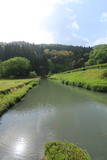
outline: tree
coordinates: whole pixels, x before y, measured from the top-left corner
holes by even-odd
[[[27,43],[25,42],[13,42],[9,43],[0,43],[0,61],[4,61],[15,57],[24,57],[31,61],[31,71],[35,71],[39,76],[43,76],[47,75],[50,71],[50,69],[52,73],[55,73],[64,71],[80,67],[83,67],[85,63],[88,59],[89,57],[89,53],[91,50],[91,48],[89,47],[74,46],[70,45],[51,44],[39,44],[39,45]],[[51,62],[48,61],[50,60]]]
[[[98,45],[97,47],[96,45],[90,53],[88,62],[86,62],[86,65],[91,65],[105,63],[107,62],[107,45]]]
[[[15,77],[13,78],[22,77],[27,77],[31,68],[30,61],[28,59],[21,57],[13,57],[15,58],[11,58],[7,60],[0,63],[0,73],[1,77],[9,78],[10,77]]]

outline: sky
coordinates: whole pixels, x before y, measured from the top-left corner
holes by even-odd
[[[47,44],[55,43],[62,44],[73,45],[92,46],[100,44],[107,44],[107,0],[0,0],[0,40],[1,42],[24,41],[37,44],[44,43],[49,43]]]

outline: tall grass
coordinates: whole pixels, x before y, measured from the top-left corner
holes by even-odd
[[[11,89],[19,86],[19,87],[24,84],[28,83],[34,79],[15,79],[13,80],[0,80],[0,93],[4,93],[5,91],[9,91]]]
[[[21,88],[19,86],[17,89],[17,87],[12,90],[11,90],[6,94],[2,94],[4,93],[0,94],[0,115],[1,115],[12,106],[17,102],[20,101],[23,96],[26,95],[26,94],[30,88],[31,89],[34,85],[38,85],[39,81],[39,79],[35,79],[31,80],[31,78],[29,82],[29,80],[24,83]],[[27,83],[28,82],[30,83]]]
[[[75,69],[66,71],[62,73],[68,73],[80,71],[91,69],[104,69],[105,68],[106,70],[107,66],[107,63],[103,63],[105,64],[101,64],[95,65],[87,66]]]
[[[57,74],[50,76],[50,79],[53,79],[60,80],[63,84],[76,86],[84,88],[95,91],[106,92],[107,92],[107,76],[105,76],[107,71],[107,69],[90,69],[88,70],[75,72],[69,73],[63,73]]]

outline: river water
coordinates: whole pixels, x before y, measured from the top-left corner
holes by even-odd
[[[97,93],[74,87],[65,86],[57,83],[45,80],[41,82],[40,86],[34,88],[26,95],[22,101],[17,104],[0,118],[0,160],[39,160],[43,157],[44,145],[47,141],[52,141],[56,140],[67,141],[72,142],[77,144],[88,151],[92,157],[93,160],[107,160],[107,94]]]

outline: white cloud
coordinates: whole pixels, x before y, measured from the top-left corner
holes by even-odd
[[[76,19],[77,17],[77,15],[75,13],[73,9],[69,8],[66,9],[67,15],[66,15],[68,19],[68,24],[67,22],[66,28],[70,31],[71,35],[75,37],[76,36],[77,36],[78,31],[79,33],[80,28],[78,23]]]
[[[103,12],[101,15],[100,22],[107,22],[107,12]]]
[[[68,22],[66,26],[67,30],[69,30],[69,36],[68,34],[65,38],[66,43],[68,44],[77,45],[86,46],[90,46],[90,42],[89,39],[82,37],[84,36],[79,35],[80,31],[79,33],[80,29],[80,27],[77,20],[77,16],[73,9],[71,8],[66,8],[66,17],[68,18]]]
[[[66,17],[68,18],[69,22],[71,22],[75,21],[77,16],[76,15],[73,9],[69,8],[66,8]]]
[[[104,38],[100,38],[96,40],[95,41],[93,44],[94,45],[103,44],[107,44],[107,37],[102,37]]]
[[[66,27],[72,31],[73,33],[79,31],[79,24],[78,24],[76,19],[77,17],[73,9],[69,8],[66,8],[66,16],[68,19],[68,23]]]
[[[75,20],[72,24],[72,29],[75,31],[79,31],[79,26],[77,22]]]
[[[45,1],[37,0],[0,0],[0,41],[7,41],[5,42],[14,41],[18,41],[22,40],[31,42],[40,43],[52,43],[54,42],[53,35],[52,33],[45,30],[43,25],[45,20],[48,16],[51,16],[54,10],[54,6],[50,4],[51,3],[47,0]]]
[[[55,43],[56,41],[54,38],[54,34],[50,32],[46,31],[41,31],[41,30],[37,33],[36,31],[36,37],[38,37],[36,41],[36,39],[33,40],[33,42],[38,43]]]
[[[89,39],[83,37],[76,34],[72,35],[68,35],[70,36],[66,37],[66,42],[69,44],[75,45],[78,46],[76,45],[83,46],[90,46],[90,43]]]
[[[75,35],[73,36],[77,35],[78,32],[80,28],[78,23],[76,22],[78,21],[73,20],[75,21],[69,22],[69,24],[67,24],[67,29],[69,29],[72,35]]]
[[[63,3],[61,4],[66,3],[70,3],[68,2],[75,3],[81,3],[83,1],[81,0],[49,0],[53,3]]]
[[[45,29],[45,20],[49,17],[51,17],[55,10],[57,4],[61,4],[70,2],[73,3],[78,3],[82,0],[0,0],[0,41],[7,41],[5,42],[14,41],[18,41],[22,40],[31,42],[40,43],[55,43],[54,34],[50,32]]]

